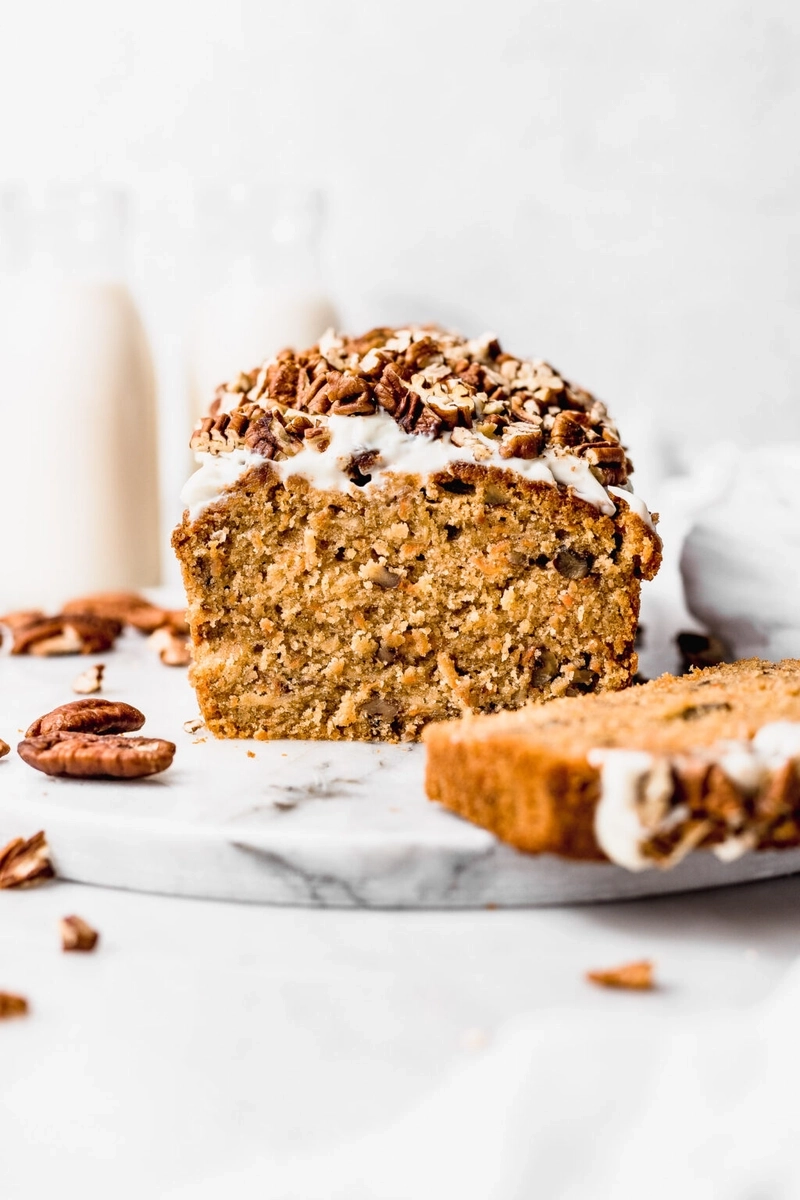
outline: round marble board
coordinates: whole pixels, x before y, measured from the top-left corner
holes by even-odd
[[[178,745],[174,765],[165,774],[138,781],[81,781],[50,778],[27,767],[14,752],[0,762],[0,847],[13,837],[45,829],[59,876],[80,882],[179,895],[281,904],[407,908],[542,905],[615,899],[688,890],[788,874],[800,870],[800,851],[754,854],[726,866],[707,853],[696,853],[671,872],[630,873],[611,865],[573,863],[550,856],[525,856],[428,801],[423,790],[424,750],[421,746],[348,743],[217,741],[203,728],[191,735],[182,726],[199,711],[183,670],[163,666],[142,638],[130,633],[107,655],[104,697],[132,702],[148,716],[142,733],[168,738]],[[70,682],[95,659],[10,657],[0,657],[0,735],[13,746],[34,718],[73,698]]]

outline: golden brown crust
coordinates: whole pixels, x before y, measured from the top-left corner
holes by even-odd
[[[594,818],[601,787],[600,769],[588,762],[587,754],[595,748],[641,750],[668,760],[672,774],[672,807],[685,806],[687,818],[649,846],[650,857],[666,861],[673,858],[681,836],[703,846],[723,843],[733,830],[750,837],[754,846],[780,848],[800,844],[800,779],[791,761],[772,771],[754,795],[744,792],[705,750],[727,740],[747,740],[772,721],[800,723],[800,660],[776,664],[754,659],[696,671],[682,678],[667,676],[615,695],[585,696],[486,718],[472,718],[429,726],[424,735],[427,748],[426,789],[429,797],[524,851],[554,853],[577,859],[603,858],[594,833]]]

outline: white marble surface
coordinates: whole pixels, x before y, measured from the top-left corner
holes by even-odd
[[[0,763],[0,842],[45,829],[60,877],[76,881],[179,895],[269,903],[356,907],[473,907],[589,901],[714,886],[800,870],[800,851],[746,856],[732,864],[721,864],[711,855],[698,852],[673,871],[632,873],[607,864],[570,863],[551,856],[525,856],[426,800],[423,787],[423,747],[339,743],[218,741],[204,731],[188,735],[182,725],[198,711],[184,671],[163,667],[140,636],[131,633],[107,656],[103,696],[136,704],[148,717],[143,732],[177,742],[175,764],[162,775],[138,781],[82,781],[50,778],[29,768],[14,753]],[[11,744],[35,717],[74,697],[69,685],[86,660],[15,658],[0,658],[0,735]]]
[[[266,1156],[304,1157],[383,1127],[416,1105],[433,1088],[495,1044],[508,1023],[521,1018],[578,1035],[589,1021],[629,1023],[631,1033],[654,1045],[695,1019],[749,1014],[781,982],[800,947],[795,913],[800,905],[800,877],[729,889],[608,905],[506,911],[412,912],[295,909],[160,897],[56,882],[27,892],[0,892],[0,987],[25,992],[32,1006],[28,1019],[0,1024],[0,1154],[3,1200],[80,1196],[84,1200],[160,1200],[181,1183],[188,1187]],[[585,969],[653,956],[663,988],[650,996],[601,992],[582,981]],[[58,947],[57,919],[74,911],[101,929],[101,944],[92,956],[62,955]],[[282,1200],[268,1182],[237,1200]],[[614,1103],[614,1079],[603,1075],[604,1103]],[[597,1200],[588,1185],[579,1200]]]

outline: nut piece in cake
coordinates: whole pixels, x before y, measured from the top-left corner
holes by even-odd
[[[428,328],[376,329],[354,340],[327,334],[307,352],[288,351],[221,388],[191,441],[201,466],[184,491],[187,509],[173,539],[186,587],[193,647],[191,675],[205,723],[214,734],[227,737],[415,740],[429,722],[459,715],[517,708],[531,701],[625,688],[636,673],[635,639],[641,582],[657,573],[661,545],[646,508],[629,489],[630,462],[603,404],[540,360],[522,360],[504,352],[494,337],[472,340]]]
[[[632,871],[673,867],[695,848],[708,848],[725,863],[752,849],[800,846],[800,660],[789,660],[776,664],[754,659],[696,671],[681,677],[666,676],[617,694],[567,698],[517,712],[430,725],[423,736],[427,746],[426,789],[429,797],[525,852],[550,852],[577,859],[608,859]]]

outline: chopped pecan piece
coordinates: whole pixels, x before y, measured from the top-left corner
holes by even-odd
[[[562,549],[555,555],[553,563],[557,572],[565,578],[573,580],[580,580],[586,577],[591,571],[594,561],[592,555],[568,549]]]
[[[10,750],[10,746],[4,741],[0,738],[0,759],[8,754]]]
[[[96,663],[78,675],[72,683],[72,690],[76,693],[82,695],[90,695],[101,691],[103,675],[105,670],[105,664],[101,663]]]
[[[40,830],[29,839],[19,838],[12,839],[0,852],[0,889],[4,889],[29,886],[53,877],[55,872],[50,858],[50,853],[44,832]]]
[[[387,366],[383,371],[379,380],[376,384],[374,389],[376,398],[381,406],[392,415],[396,413],[401,404],[405,401],[408,394],[408,388],[392,366]]]
[[[364,705],[362,711],[365,716],[373,718],[381,718],[387,721],[392,721],[398,714],[400,710],[398,705],[394,704],[389,701],[379,697],[367,701]]]
[[[19,1016],[27,1015],[29,1008],[27,999],[19,995],[0,991],[0,1020],[7,1019]]]
[[[87,922],[77,915],[70,915],[61,919],[59,923],[63,950],[86,952],[93,950],[97,944],[99,937],[98,932],[90,926]]]
[[[158,773],[168,768],[172,762],[176,748],[174,744],[162,739],[66,732],[56,732],[23,740],[18,747],[18,753],[28,765],[48,775],[81,778],[138,778]]]
[[[653,964],[650,960],[642,960],[625,964],[615,968],[589,971],[586,976],[589,981],[604,987],[633,990],[650,990],[654,989]]]
[[[144,715],[135,707],[123,702],[100,699],[81,699],[62,705],[33,722],[26,731],[26,738],[62,732],[102,734],[120,734],[140,729],[145,721]]]
[[[293,351],[287,350],[280,353],[275,361],[266,369],[266,379],[268,395],[272,398],[280,399],[291,403],[295,399],[298,385],[300,368],[295,360]]]
[[[514,457],[525,459],[537,458],[541,452],[543,444],[543,436],[540,429],[528,425],[524,430],[509,428],[505,433],[500,444],[500,454],[502,458],[507,459]]]
[[[329,429],[321,425],[316,425],[304,431],[304,436],[305,440],[311,447],[314,450],[321,453],[328,449],[331,441],[331,433]]]
[[[384,589],[393,589],[397,587],[401,581],[401,575],[391,571],[386,566],[372,562],[367,564],[364,570],[364,577],[371,582]]]

